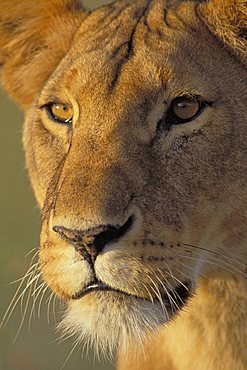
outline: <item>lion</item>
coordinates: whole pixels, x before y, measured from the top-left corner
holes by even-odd
[[[2,85],[25,113],[23,140],[29,177],[42,214],[39,258],[43,279],[56,294],[67,302],[67,309],[60,327],[68,334],[75,335],[79,342],[93,343],[98,351],[108,355],[116,353],[118,369],[153,370],[247,370],[247,187],[246,73],[247,55],[247,5],[245,0],[121,0],[87,13],[77,0],[22,0],[17,2],[2,0],[0,14],[0,57]]]

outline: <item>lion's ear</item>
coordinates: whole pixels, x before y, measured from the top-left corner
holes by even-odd
[[[238,56],[243,63],[247,64],[247,0],[211,0],[205,1],[199,6],[200,12],[207,25],[210,29],[225,45],[231,52]]]
[[[0,51],[1,79],[3,86],[16,102],[24,109],[30,105],[41,88],[59,62],[63,57],[68,49],[75,33],[85,16],[80,4],[80,0],[21,0],[17,1],[9,0],[1,0],[0,9]]]

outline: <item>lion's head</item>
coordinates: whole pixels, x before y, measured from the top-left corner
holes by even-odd
[[[146,332],[155,329],[178,313],[194,291],[199,277],[203,275],[209,277],[225,274],[243,274],[246,267],[233,262],[246,259],[246,252],[242,247],[246,241],[246,86],[245,53],[246,9],[244,1],[219,0],[203,1],[121,0],[86,15],[77,1],[62,0],[44,1],[21,1],[14,5],[8,0],[3,0],[1,4],[0,62],[3,66],[2,78],[4,86],[25,111],[24,142],[28,170],[35,194],[42,211],[42,225],[40,249],[40,263],[45,281],[54,291],[68,302],[68,310],[63,325],[80,337],[93,339],[102,346],[128,343],[129,339],[142,339]]]

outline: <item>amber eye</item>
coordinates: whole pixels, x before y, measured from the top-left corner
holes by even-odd
[[[50,118],[59,123],[68,124],[72,123],[74,113],[72,108],[70,105],[62,103],[52,103],[47,105],[46,104],[45,108],[48,114],[49,118]]]
[[[172,108],[173,112],[179,119],[184,120],[189,120],[195,116],[198,112],[200,108],[200,104],[198,101],[189,99],[189,98],[184,97],[180,97],[175,99],[172,103]]]
[[[178,97],[173,100],[167,113],[166,119],[166,123],[170,125],[182,124],[188,122],[192,121],[194,119],[200,114],[207,104],[208,103],[198,100],[200,99],[196,97],[192,97],[180,96],[182,97]]]

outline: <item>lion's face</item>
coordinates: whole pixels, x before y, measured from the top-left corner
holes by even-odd
[[[244,241],[246,178],[246,154],[245,99],[238,98],[247,94],[244,79],[245,73],[241,64],[229,54],[209,31],[198,16],[197,3],[190,2],[171,9],[159,1],[125,2],[98,10],[88,16],[81,25],[67,54],[43,87],[34,107],[27,110],[24,134],[24,142],[30,178],[38,201],[43,210],[40,256],[43,275],[49,286],[68,302],[68,312],[64,322],[72,330],[77,330],[79,336],[93,337],[104,345],[125,341],[127,337],[140,337],[147,331],[170,319],[181,307],[194,290],[198,276],[223,273],[224,266],[234,274],[234,263],[221,262],[224,254],[228,259],[233,255],[244,258],[235,247]]]

